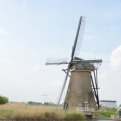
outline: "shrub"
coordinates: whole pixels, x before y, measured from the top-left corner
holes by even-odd
[[[0,104],[4,104],[8,103],[8,98],[4,96],[0,96]]]

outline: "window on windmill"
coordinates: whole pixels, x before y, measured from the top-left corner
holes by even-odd
[[[83,91],[79,90],[78,91],[78,95],[81,95],[81,92]]]

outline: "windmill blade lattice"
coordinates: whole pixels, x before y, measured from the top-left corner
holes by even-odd
[[[57,108],[59,108],[59,106],[62,96],[63,92],[65,88],[68,77],[69,73],[70,66],[69,68],[69,65],[65,76],[64,82],[62,86],[61,93],[60,91],[59,97],[57,103]]]
[[[78,36],[79,36],[80,28],[81,28],[81,23],[82,23],[82,20],[84,22],[84,18],[82,16],[80,17],[79,24],[78,24],[77,33],[76,33],[75,41],[74,41],[74,45],[73,45],[72,54],[71,54],[71,60],[68,66],[68,69],[67,69],[66,77],[65,78],[64,84],[60,94],[61,93],[59,98],[58,105],[57,105],[58,108],[67,81],[68,75],[69,74],[69,71],[72,65],[72,63],[71,62],[73,61],[74,58],[74,55],[75,55],[75,50],[76,50],[77,43],[78,41],[77,41],[79,37]],[[82,27],[82,29],[81,29],[81,34],[84,32],[82,31],[84,27]],[[81,36],[83,36],[81,35]]]
[[[67,58],[47,58],[45,66],[46,65],[56,65],[65,64],[69,64],[67,62]]]
[[[72,49],[71,60],[72,61],[74,57],[78,54],[81,47],[82,46],[78,46],[77,44],[81,45],[80,44],[82,43],[83,36],[84,28],[85,23],[84,25],[85,21],[84,17],[85,18],[86,17],[81,16],[79,20],[79,22],[76,35],[75,38],[74,44]],[[79,37],[80,34],[80,39]],[[75,52],[76,50],[76,54]],[[81,26],[82,26],[82,27],[81,28]]]
[[[86,18],[83,16],[82,18],[81,25],[78,37],[75,51],[74,56],[75,58],[78,54],[79,55],[80,52],[83,39],[84,31]]]

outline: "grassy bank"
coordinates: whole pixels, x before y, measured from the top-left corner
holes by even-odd
[[[97,113],[102,116],[106,118],[111,118],[111,115],[116,115],[114,116],[118,115],[117,110],[117,108],[111,107],[113,108],[103,107],[102,106],[101,111],[100,109]]]
[[[101,112],[97,112],[98,114],[104,116],[102,117],[111,118],[111,115],[117,115],[117,113],[115,112],[103,112],[99,111]]]
[[[73,110],[66,111],[62,110],[58,110],[52,107],[36,106],[32,106],[25,104],[6,104],[4,105],[0,105],[0,121],[1,119],[8,120],[8,119],[15,120],[81,120],[85,119],[85,117],[82,113],[82,112],[73,111]]]

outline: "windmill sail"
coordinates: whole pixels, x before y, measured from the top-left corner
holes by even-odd
[[[67,72],[65,76],[64,82],[60,93],[57,104],[57,107],[59,107],[60,102],[63,92],[65,88],[66,83],[68,78],[69,70],[70,67],[68,66]]]
[[[75,50],[74,57],[78,56],[80,52],[83,39],[83,37],[85,25],[86,18],[83,16],[82,19],[80,29],[77,40],[77,42]]]
[[[82,20],[84,22],[84,18],[82,16],[80,17],[79,24],[78,24],[77,33],[76,33],[75,41],[74,41],[74,44],[72,49],[72,53],[71,53],[71,60],[68,66],[67,73],[66,73],[66,76],[64,82],[63,88],[62,87],[61,93],[59,98],[58,105],[58,107],[63,93],[63,90],[64,90],[65,86],[66,85],[67,79],[68,78],[69,70],[70,70],[72,63],[71,63],[73,60],[75,54],[75,49],[77,51],[77,49],[78,47],[77,47],[77,43],[80,43],[78,41],[79,40],[79,37],[78,37],[80,33],[80,27],[81,27]],[[82,36],[83,30],[84,27],[82,27],[82,29],[81,29],[81,36]],[[76,48],[77,47],[77,48]],[[79,50],[79,49],[78,50]],[[65,64],[65,63],[64,64]]]
[[[85,23],[84,25],[85,21],[85,17],[81,16],[79,22],[76,35],[73,47],[72,49],[71,60],[72,61],[75,56],[78,55],[80,50],[83,37],[84,27]]]
[[[69,64],[67,62],[67,58],[47,58],[45,66],[46,65],[54,65],[65,64]]]

